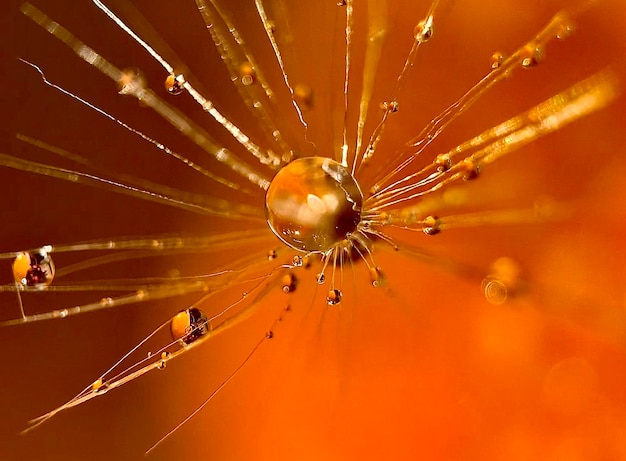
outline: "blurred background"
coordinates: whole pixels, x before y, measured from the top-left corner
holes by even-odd
[[[4,460],[142,460],[144,452],[199,405],[239,365],[288,304],[291,309],[241,371],[204,410],[155,451],[147,459],[389,459],[626,460],[626,392],[622,386],[626,361],[625,185],[626,107],[623,95],[611,105],[484,168],[479,179],[447,190],[464,200],[439,214],[532,207],[542,203],[563,203],[574,211],[566,221],[451,230],[432,237],[418,232],[393,232],[402,248],[397,252],[378,242],[374,258],[386,276],[386,286],[374,289],[362,262],[344,268],[343,302],[334,308],[325,305],[326,289],[315,284],[316,267],[297,271],[297,290],[286,295],[277,281],[256,302],[252,318],[156,372],[60,415],[29,434],[20,436],[28,421],[69,400],[160,324],[198,298],[186,296],[106,310],[65,319],[1,328],[0,341],[4,357],[0,375],[0,457]],[[20,132],[87,158],[102,170],[131,175],[189,192],[224,198],[263,209],[264,197],[234,193],[194,173],[93,111],[43,84],[37,72],[17,60],[19,56],[40,66],[49,79],[228,179],[241,180],[211,159],[135,98],[120,96],[112,82],[19,12],[20,3],[11,0],[3,19],[2,154],[79,170],[84,167],[16,139]],[[493,51],[512,52],[536,34],[568,1],[458,1],[441,3],[436,15],[434,36],[421,50],[399,97],[400,109],[387,126],[376,158],[357,178],[366,191],[376,171],[388,168],[388,157],[488,72]],[[0,253],[97,239],[172,234],[210,236],[252,225],[234,220],[212,218],[86,186],[2,167]],[[344,10],[334,2],[268,2],[291,82],[307,84],[313,91],[312,105],[304,112],[315,147],[306,141],[252,1],[239,0],[223,6],[245,37],[279,99],[272,116],[297,155],[334,155],[340,146],[343,117]],[[545,61],[531,70],[517,69],[448,128],[424,155],[424,163],[482,131],[533,106],[609,65],[623,84],[626,20],[621,0],[597,1],[578,17],[572,37],[548,43]],[[220,110],[252,138],[263,139],[258,122],[245,108],[226,73],[194,2],[134,1],[135,8],[174,53],[190,81],[202,87]],[[167,73],[92,4],[45,0],[33,3],[119,68],[140,68],[150,87],[206,129],[219,142],[248,160],[245,152],[185,94],[171,98],[162,86]],[[366,133],[371,132],[381,114],[375,106],[388,98],[411,45],[413,29],[429,8],[426,2],[399,1],[388,5],[388,33],[382,54]],[[89,278],[208,273],[252,253],[277,248],[286,262],[293,254],[271,243],[221,251],[107,265],[78,276]],[[489,303],[480,286],[500,257],[509,257],[520,271],[520,283],[504,304]],[[349,132],[354,137],[367,21],[363,5],[355,5],[354,64],[350,79],[352,106],[347,116]],[[22,297],[27,313],[45,312],[99,299],[110,293],[42,293]],[[1,293],[0,318],[4,320],[20,317],[15,293]],[[242,295],[237,286],[212,298],[206,309],[218,310]],[[58,267],[93,255],[53,256]],[[142,22],[138,14],[113,1],[110,6],[126,8],[129,21]],[[6,260],[1,281],[11,283],[10,261]],[[278,18],[288,16],[290,30]]]

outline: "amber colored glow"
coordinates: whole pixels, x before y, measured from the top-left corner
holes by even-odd
[[[476,181],[462,185],[464,203],[446,210],[528,206],[545,197],[570,204],[575,213],[569,222],[452,230],[428,237],[419,231],[403,238],[434,257],[417,258],[381,245],[375,259],[385,278],[377,289],[363,263],[344,267],[341,304],[328,307],[329,279],[321,287],[314,282],[317,267],[297,271],[295,289],[285,294],[280,278],[249,320],[161,370],[60,415],[30,434],[19,436],[27,421],[61,404],[87,386],[150,331],[193,303],[193,297],[146,303],[59,320],[1,329],[0,457],[3,461],[38,460],[126,461],[143,459],[143,452],[198,406],[234,370],[289,302],[292,308],[245,367],[197,417],[149,456],[148,461],[189,460],[508,460],[626,460],[626,242],[626,185],[626,102],[623,96],[612,105],[484,169]],[[98,115],[43,86],[38,75],[13,58],[17,54],[40,64],[50,77],[189,155],[201,155],[175,131],[134,101],[118,95],[116,87],[16,12],[12,2],[3,28],[9,83],[3,84],[2,113],[8,114],[2,151],[44,162],[71,163],[13,139],[16,131],[57,144],[121,173],[127,173],[201,194],[208,183],[186,172]],[[379,150],[391,153],[489,70],[492,52],[514,50],[569,1],[442,1],[433,36],[420,52]],[[2,252],[114,236],[183,232],[212,234],[238,225],[51,179],[1,168]],[[549,44],[544,61],[529,70],[519,69],[448,129],[434,145],[431,158],[612,63],[623,83],[626,21],[621,0],[599,1],[581,17],[571,38]],[[342,22],[334,23],[335,8],[324,9],[315,2],[287,1],[298,62],[293,79],[312,88],[309,137],[316,142],[315,151],[335,154],[341,139],[342,99],[330,96],[342,83]],[[252,136],[263,137],[237,98],[193,2],[151,1],[133,2],[203,82],[219,105]],[[35,3],[121,67],[141,67],[151,87],[162,91],[166,75],[89,3],[69,4],[60,0]],[[373,106],[385,99],[409,48],[413,30],[426,9],[404,0],[390,3],[390,45],[383,54]],[[200,255],[159,263],[150,258],[114,266],[115,273],[128,277],[148,265],[161,277],[173,268],[192,275],[245,255],[237,254]],[[480,285],[504,256],[517,263],[516,289],[503,304],[488,303]],[[265,43],[252,2],[220,2],[236,15],[249,43]],[[80,302],[73,294],[43,295],[25,299],[25,310],[43,311]],[[220,136],[221,131],[187,97],[179,106]],[[280,82],[267,46],[258,45],[261,70]],[[0,313],[6,319],[19,313],[14,293],[2,293]],[[277,107],[298,140],[302,129],[289,103]],[[361,177],[366,191],[376,170],[385,167],[384,156],[374,158]],[[485,271],[469,274],[448,261],[459,261]],[[365,36],[364,14],[358,12],[355,36]],[[213,304],[232,302],[233,292],[214,297]],[[228,199],[231,192],[211,184],[212,193]],[[264,209],[263,193],[246,203]],[[338,59],[325,60],[334,39]],[[313,155],[313,146],[300,141],[304,154]],[[355,71],[351,82],[360,89],[360,75]],[[55,260],[57,271],[72,261]],[[5,280],[12,282],[11,267],[5,267]],[[226,134],[221,140],[237,150]],[[354,54],[355,69],[363,56]]]

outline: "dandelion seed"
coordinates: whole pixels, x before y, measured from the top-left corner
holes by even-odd
[[[552,5],[521,10],[470,1],[417,6],[402,2],[304,2],[257,0],[247,5],[210,0],[164,5],[100,0],[70,8],[60,2],[23,3],[14,13],[7,97],[11,137],[0,153],[5,223],[0,261],[5,267],[0,318],[5,364],[5,421],[0,440],[8,440],[7,459],[135,459],[148,450],[150,459],[172,459],[192,450],[196,459],[490,459],[569,458],[583,452],[588,459],[621,459],[626,397],[618,375],[626,363],[623,342],[625,328],[623,175],[624,101],[618,90],[624,72],[615,59],[623,49],[621,2]],[[27,435],[16,436],[31,419]]]

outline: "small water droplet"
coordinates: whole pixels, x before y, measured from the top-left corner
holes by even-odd
[[[334,290],[330,290],[327,297],[327,301],[328,305],[335,305],[341,302],[342,294],[341,290],[336,289],[332,289]]]
[[[429,17],[419,22],[417,26],[415,27],[414,32],[415,39],[420,43],[424,43],[432,38],[433,32],[433,17],[429,15]]]
[[[316,275],[316,280],[318,284],[324,284],[325,282],[325,277],[324,273],[320,273]]]
[[[449,170],[451,168],[452,162],[450,155],[446,154],[440,154],[436,157],[435,162],[436,166],[438,172],[445,172]]]
[[[183,74],[173,75],[175,74],[171,74],[166,77],[165,83],[165,87],[169,94],[176,95],[181,94],[184,90],[185,79]]]
[[[118,81],[119,94],[126,95],[134,95],[139,97],[142,92],[145,91],[146,84],[146,80],[143,74],[139,69],[132,68],[122,70],[120,77]]]
[[[378,267],[371,267],[369,271],[370,273],[370,279],[372,283],[373,286],[378,288],[379,287],[383,286],[385,282],[385,278],[383,273],[381,269]]]
[[[488,302],[492,304],[503,304],[506,300],[508,296],[508,290],[505,284],[501,281],[497,279],[493,278],[483,280],[483,291],[484,295]]]
[[[496,69],[500,67],[503,62],[504,62],[505,56],[502,52],[496,51],[498,52],[494,52],[490,58],[490,64],[492,69]]]
[[[170,331],[173,339],[179,341],[184,345],[188,345],[192,343],[209,332],[210,326],[207,318],[200,309],[192,307],[176,314],[170,322]]]
[[[557,23],[557,30],[555,35],[557,39],[562,40],[570,38],[573,34],[575,30],[575,24],[573,20],[564,12],[560,12],[555,19]]]
[[[440,233],[441,229],[440,228],[440,221],[438,217],[434,216],[427,216],[423,221],[423,232],[427,235],[431,236]]]
[[[242,84],[247,86],[252,85],[255,81],[255,72],[254,68],[250,62],[246,61],[239,65],[239,72]]]
[[[157,368],[161,370],[165,368],[166,367],[166,363],[170,356],[170,353],[165,351],[161,353],[161,357],[160,359],[157,363]]]
[[[296,287],[297,280],[295,276],[293,274],[289,273],[290,274],[285,274],[282,278],[282,291],[286,293],[290,293],[294,291],[295,291]]]
[[[479,175],[480,171],[479,165],[471,158],[467,158],[461,162],[460,166],[465,172],[463,176],[463,181],[468,181],[476,179]]]
[[[399,109],[399,103],[396,101],[386,102],[386,101],[380,104],[380,106],[382,110],[386,112],[393,113],[397,112]]]
[[[114,303],[113,299],[110,297],[105,297],[100,300],[100,304],[103,306],[108,306]]]
[[[541,45],[539,45],[533,42],[530,42],[524,47],[522,57],[522,68],[528,69],[535,66],[545,59],[545,48]]]
[[[55,274],[55,267],[50,256],[46,250],[46,247],[42,247],[39,252],[34,252],[30,253],[24,252],[18,254],[13,261],[12,268],[15,283],[25,286],[41,289],[45,288],[51,284]]]
[[[61,310],[55,311],[56,317],[61,318],[65,318],[69,315],[69,311],[67,309],[63,309]]]
[[[294,93],[293,95],[296,102],[300,105],[308,109],[312,108],[313,102],[313,91],[311,87],[307,85],[302,83],[297,83],[294,88]]]

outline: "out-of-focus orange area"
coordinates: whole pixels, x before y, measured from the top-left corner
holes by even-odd
[[[363,261],[345,265],[341,275],[343,299],[337,306],[327,306],[330,271],[325,286],[314,283],[319,267],[296,270],[297,289],[286,295],[279,278],[258,301],[253,317],[166,366],[106,395],[62,413],[31,433],[18,435],[28,421],[68,401],[156,327],[196,300],[190,296],[137,304],[64,319],[0,329],[3,360],[0,369],[0,460],[144,460],[143,453],[208,397],[244,359],[280,314],[283,319],[242,369],[198,415],[149,455],[148,460],[495,460],[600,461],[626,459],[626,207],[626,101],[622,95],[612,105],[485,167],[476,181],[453,185],[436,197],[455,197],[439,215],[555,204],[569,212],[563,221],[443,230],[438,236],[390,229],[400,251],[378,241],[373,256],[386,277],[382,287],[374,289]],[[16,60],[18,56],[40,65],[50,79],[187,155],[199,155],[187,140],[135,100],[117,95],[115,85],[18,12],[18,2],[11,2],[3,42],[9,45],[4,61],[2,153],[76,169],[76,165],[15,139],[15,132],[34,137],[102,163],[105,169],[141,176],[180,189],[232,199],[237,194],[193,176],[111,122],[44,85],[35,71]],[[393,152],[488,72],[493,51],[511,52],[534,36],[567,1],[442,1],[436,14],[434,37],[420,49],[373,162],[358,174],[366,190],[376,171],[387,169]],[[1,167],[2,253],[41,246],[113,237],[181,232],[212,235],[241,225],[11,169]],[[622,0],[597,1],[576,19],[573,37],[548,43],[545,61],[530,70],[518,69],[475,104],[434,142],[424,161],[533,106],[607,66],[625,86],[626,19]],[[285,1],[293,42],[283,52],[293,82],[312,88],[311,107],[303,112],[319,155],[333,155],[341,142],[343,66],[343,7]],[[187,65],[224,113],[254,137],[259,130],[233,89],[194,3],[138,1],[136,7]],[[141,67],[151,87],[164,93],[165,72],[91,4],[77,5],[53,0],[34,3],[120,68]],[[258,62],[284,101],[275,108],[287,141],[309,156],[314,150],[305,141],[252,2],[237,2],[226,7],[258,57]],[[371,106],[388,99],[411,44],[413,29],[428,8],[407,0],[389,5],[389,28]],[[220,256],[203,253],[164,262],[162,272],[175,268],[184,276],[206,272],[246,255],[244,249]],[[184,94],[179,107],[235,152],[247,155]],[[31,313],[70,306],[78,298],[49,292],[24,298],[24,308]],[[515,287],[489,303],[480,286],[496,271]],[[115,277],[129,277],[147,265],[160,272],[158,258],[110,267]],[[355,50],[362,50],[367,28],[363,2],[355,2]],[[360,98],[362,51],[355,51],[350,78],[352,105]],[[15,293],[4,293],[0,306],[2,320],[20,316]],[[240,288],[214,296],[205,308],[215,311],[239,297]],[[355,138],[356,111],[348,115],[350,140]],[[217,166],[219,173],[239,182],[239,177]],[[268,9],[279,14],[278,2],[266,1]],[[263,207],[261,194],[247,204]],[[3,270],[10,281],[11,267],[8,259]]]

